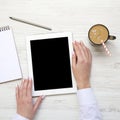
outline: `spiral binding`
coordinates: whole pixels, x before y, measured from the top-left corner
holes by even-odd
[[[2,26],[4,27],[0,27],[0,32],[10,30],[10,27],[8,26]]]

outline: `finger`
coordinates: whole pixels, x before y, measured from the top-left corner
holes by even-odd
[[[77,60],[75,53],[73,53],[72,56],[72,67],[75,68],[76,64],[76,60],[77,62],[76,58]]]
[[[28,85],[27,96],[32,97],[32,80],[31,79],[27,80],[29,81]]]
[[[24,78],[21,82],[20,86],[19,87],[19,97],[22,98],[23,94],[22,89],[24,81]]]
[[[41,103],[43,99],[42,96],[39,96],[36,101],[34,105],[33,112],[34,110],[34,114],[36,112]]]
[[[76,41],[73,43],[74,49],[74,51],[76,55],[77,60],[80,58],[81,52],[79,49],[78,43]]]
[[[82,45],[81,46],[81,41],[79,44],[77,41],[78,50],[80,54],[78,56],[78,61],[81,61],[85,59],[85,57]]]
[[[23,86],[22,87],[22,91],[23,97],[27,96],[27,88],[29,80],[28,79],[24,79]]]
[[[87,49],[88,53],[90,62],[91,60],[92,62],[92,55],[90,50],[88,49],[90,48],[87,48],[88,50]]]
[[[16,100],[18,100],[19,96],[19,86],[17,84],[16,89]]]
[[[83,42],[81,40],[81,45],[83,49],[84,53],[85,56],[88,57],[88,53],[87,48]]]

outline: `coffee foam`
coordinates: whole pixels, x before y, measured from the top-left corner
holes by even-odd
[[[96,44],[101,44],[101,39],[104,43],[108,38],[109,33],[107,29],[107,28],[101,25],[96,25],[92,27],[89,32],[89,37],[92,42]]]

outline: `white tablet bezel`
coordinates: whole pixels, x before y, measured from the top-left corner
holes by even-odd
[[[35,35],[27,36],[26,39],[27,51],[28,65],[28,69],[29,77],[32,79],[33,83],[32,96],[48,95],[63,94],[72,93],[76,93],[77,87],[76,88],[76,83],[73,75],[72,68],[73,67],[69,67],[71,68],[72,80],[72,87],[70,88],[64,88],[49,90],[41,90],[37,91],[39,90],[35,91],[34,88],[34,82],[33,75],[32,60],[31,52],[30,41],[33,40],[31,41],[35,40],[39,40],[48,39],[49,41],[49,38],[55,38],[64,37],[68,37],[69,52],[70,60],[70,66],[72,63],[72,55],[73,51],[72,40],[72,33],[70,32],[59,32],[55,33],[50,33]]]

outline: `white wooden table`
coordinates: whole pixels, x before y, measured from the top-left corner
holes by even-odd
[[[59,0],[0,0],[0,26],[9,25],[13,28],[14,34],[21,66],[24,78],[28,77],[27,61],[26,52],[26,44],[25,39],[26,35],[36,34],[43,33],[48,33],[49,31],[39,28],[28,25],[14,21],[10,20],[9,16],[17,17],[38,23],[52,28],[54,30],[51,32],[69,31],[73,33],[74,40],[83,40],[85,43],[91,50],[93,57],[93,62],[91,78],[91,83],[102,114],[104,120],[116,120],[120,119],[120,1],[118,0]],[[35,120],[79,120],[79,108],[77,99],[76,94],[70,94],[68,95],[62,95],[52,96],[46,97],[40,108],[37,113]],[[15,92],[15,86],[21,82],[21,80],[17,80],[17,81],[0,84],[0,120],[7,120],[12,119],[16,111]],[[112,56],[110,57],[106,55],[102,47],[94,47],[89,44],[87,34],[89,29],[93,24],[101,23],[105,25],[109,28],[111,35],[116,35],[117,39],[114,41],[108,41],[107,45],[111,52]]]

